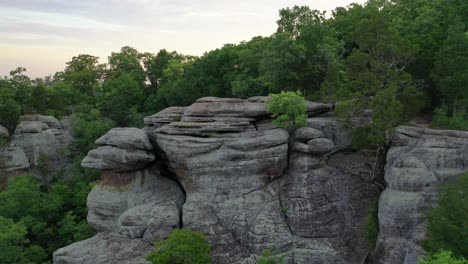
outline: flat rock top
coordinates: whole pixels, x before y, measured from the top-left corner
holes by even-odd
[[[146,151],[152,151],[153,147],[147,135],[143,130],[136,128],[113,128],[101,137],[94,142],[98,145],[106,145],[118,147],[125,149],[134,149]]]
[[[255,129],[256,122],[270,119],[266,102],[272,98],[265,96],[257,96],[246,99],[209,97],[201,98],[191,105],[187,107],[170,107],[144,119],[145,125],[157,127],[156,133],[203,136],[215,135],[212,133],[223,133],[242,132],[251,129]],[[307,101],[303,101],[307,108],[307,112],[309,116],[314,116],[331,111],[332,109],[331,105]]]

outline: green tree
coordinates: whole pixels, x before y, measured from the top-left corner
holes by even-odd
[[[104,75],[105,71],[105,65],[99,63],[99,59],[98,57],[86,54],[82,54],[73,57],[71,61],[67,62],[67,66],[62,74],[56,76],[56,79],[62,80],[70,86],[71,98],[70,96],[71,104],[85,103],[95,104],[95,95],[99,94],[100,86],[100,82]]]
[[[195,264],[207,264],[212,262],[212,258],[210,254],[211,246],[205,242],[205,236],[200,232],[189,229],[175,229],[166,240],[163,240],[155,243],[155,251],[149,254],[146,259],[154,264],[169,264],[167,263],[182,264],[188,263]]]
[[[449,28],[448,36],[446,40],[438,53],[437,53],[433,72],[432,76],[435,82],[437,87],[441,93],[443,100],[446,104],[450,106],[450,111],[452,115],[456,115],[458,111],[468,111],[467,103],[468,103],[468,48],[468,34],[465,33],[465,25],[458,23]]]
[[[285,92],[283,91],[279,94],[271,94],[271,100],[267,101],[268,111],[274,119],[273,124],[277,125],[276,126],[284,128],[290,132],[290,134],[297,128],[301,127],[306,126],[307,112],[307,108],[303,98],[300,91],[294,92]]]
[[[10,135],[13,134],[14,131],[17,125],[19,124],[21,112],[20,107],[14,100],[10,99],[3,103],[0,103],[0,124],[6,127],[9,131]]]
[[[458,177],[457,182],[447,184],[439,189],[439,193],[437,207],[429,211],[426,218],[427,224],[426,238],[422,243],[423,248],[430,253],[435,253],[442,249],[448,250],[457,256],[468,258],[468,249],[466,246],[468,243],[468,192],[468,173],[464,173]]]
[[[21,113],[25,113],[30,110],[31,95],[32,89],[32,81],[29,77],[25,75],[26,69],[22,67],[18,67],[18,68],[10,72],[9,85],[15,92],[14,100],[20,105]]]
[[[418,263],[421,264],[467,264],[468,262],[465,258],[457,258],[453,256],[452,252],[445,250],[441,250],[433,255],[425,258]]]
[[[48,104],[48,98],[47,89],[45,85],[41,83],[40,83],[33,87],[32,91],[31,96],[33,99],[31,105],[38,113],[45,113],[48,107],[47,102]]]

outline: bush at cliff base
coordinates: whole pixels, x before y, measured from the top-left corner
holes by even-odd
[[[205,236],[200,232],[189,229],[175,229],[166,240],[162,240],[155,243],[155,251],[149,254],[146,258],[149,261],[154,264],[168,264],[166,263],[183,264],[187,263],[196,264],[208,264],[212,262],[212,258],[210,254],[211,246],[205,242]]]

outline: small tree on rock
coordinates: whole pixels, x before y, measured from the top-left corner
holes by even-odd
[[[294,92],[289,91],[287,92],[283,91],[279,94],[271,94],[271,100],[267,101],[268,111],[274,119],[273,124],[277,126],[285,129],[291,134],[297,128],[306,126],[307,114],[307,108],[304,102],[304,98],[300,91]]]
[[[10,135],[12,135],[17,125],[19,124],[21,112],[19,104],[14,101],[15,100],[9,99],[5,103],[1,104],[0,102],[0,124],[6,127],[9,131]]]

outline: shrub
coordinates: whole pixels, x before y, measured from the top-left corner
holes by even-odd
[[[432,125],[437,128],[441,128],[459,130],[468,130],[468,113],[462,110],[450,116],[448,112],[449,112],[447,106],[443,106],[435,109],[432,121]]]
[[[452,253],[452,252],[446,250],[442,250],[437,253],[424,259],[419,262],[421,264],[468,264],[468,261],[464,258],[455,258]]]
[[[284,128],[290,131],[300,127],[306,126],[307,112],[307,108],[304,102],[304,98],[302,96],[300,91],[294,92],[285,92],[283,91],[279,94],[271,94],[271,100],[267,101],[268,110],[271,114],[274,119],[274,125]]]
[[[265,248],[262,252],[262,253],[261,257],[257,260],[257,264],[282,264],[284,263],[284,259],[282,256],[278,256],[275,254],[277,254],[276,250],[275,250],[271,248]]]
[[[365,238],[368,242],[369,246],[374,249],[376,243],[379,230],[378,213],[378,199],[369,207],[368,211],[367,222],[365,226]]]
[[[210,254],[211,246],[205,242],[205,236],[200,232],[189,229],[175,229],[167,239],[155,243],[155,251],[149,254],[146,258],[149,261],[154,264],[166,264],[170,263],[177,264],[207,264],[212,262],[212,258]]]
[[[468,198],[467,194],[468,186],[468,173],[464,173],[458,178],[457,182],[446,185],[439,189],[438,205],[427,213],[427,229],[426,238],[422,243],[423,248],[431,254],[437,253],[440,249],[450,250],[454,255],[462,257],[468,257]]]
[[[19,124],[21,112],[19,104],[14,101],[15,100],[10,99],[5,102],[6,103],[0,104],[0,124],[1,124],[6,127],[9,131],[10,135],[13,134],[14,131],[17,125]]]

